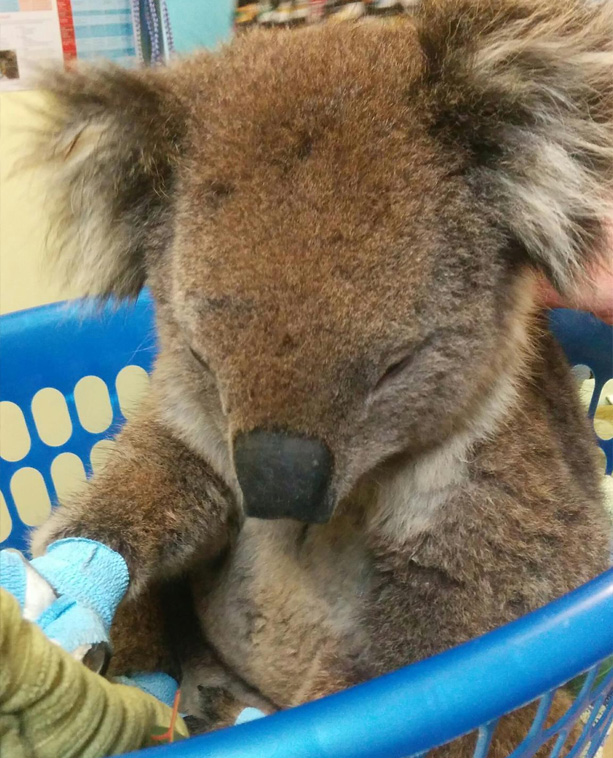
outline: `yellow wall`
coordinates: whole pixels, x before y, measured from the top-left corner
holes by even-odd
[[[61,288],[47,275],[42,264],[43,245],[46,231],[46,216],[43,202],[47,189],[41,185],[42,180],[30,172],[16,170],[19,157],[24,154],[29,130],[36,127],[40,118],[32,109],[45,106],[41,94],[36,92],[0,93],[0,314],[66,298],[78,294]]]

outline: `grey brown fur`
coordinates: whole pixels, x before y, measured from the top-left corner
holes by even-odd
[[[124,554],[131,572],[131,591],[116,625],[116,668],[166,665],[167,654],[151,598],[168,578],[189,576],[201,630],[185,665],[187,703],[210,727],[230,722],[245,702],[275,709],[312,699],[441,651],[542,605],[593,577],[607,566],[608,530],[589,431],[574,395],[569,370],[535,306],[534,273],[539,268],[568,293],[599,255],[607,199],[613,189],[613,9],[611,3],[585,5],[581,0],[431,0],[414,24],[346,26],[244,36],[217,54],[204,54],[155,72],[120,72],[113,68],[60,75],[49,84],[57,106],[37,156],[50,167],[64,241],[57,255],[60,266],[90,294],[132,296],[147,282],[157,299],[160,349],[147,408],[120,435],[113,459],[80,498],[65,503],[33,539],[37,552],[58,536],[76,535],[99,539]],[[244,519],[232,455],[234,437],[260,427],[322,439],[334,455],[335,514],[327,525]],[[503,756],[521,735],[531,714],[526,710],[500,724],[493,754]],[[136,621],[151,634],[138,651],[127,629]],[[466,740],[444,751],[463,757],[471,746]]]

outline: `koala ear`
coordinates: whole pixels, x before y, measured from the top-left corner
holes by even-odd
[[[129,71],[113,67],[56,72],[42,83],[52,98],[44,127],[38,135],[30,162],[48,169],[49,203],[52,216],[52,230],[48,245],[49,258],[65,279],[86,295],[128,297],[136,296],[144,284],[148,265],[164,245],[164,222],[169,213],[175,163],[179,154],[181,137],[180,105],[168,87],[167,76],[160,70]]]
[[[424,0],[417,26],[425,63],[422,81],[435,134],[465,158],[466,173],[501,223],[534,263],[545,269],[555,287],[569,293],[601,249],[607,215],[613,208],[613,2],[588,0]]]

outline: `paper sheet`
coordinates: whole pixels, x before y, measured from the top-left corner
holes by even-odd
[[[76,57],[80,59],[109,59],[122,65],[132,65],[137,59],[131,0],[0,0],[0,91],[18,90],[31,87],[35,76],[40,67],[54,63],[58,64]]]
[[[63,61],[64,55],[56,0],[0,0],[0,91],[16,90],[31,86],[33,77],[41,65],[50,63]]]

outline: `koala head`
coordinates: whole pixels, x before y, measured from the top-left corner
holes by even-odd
[[[155,379],[161,407],[169,424],[242,491],[246,515],[320,522],[360,483],[393,461],[414,459],[491,415],[500,393],[522,364],[532,303],[531,273],[540,268],[561,291],[569,291],[597,256],[613,180],[613,10],[610,3],[588,5],[581,0],[426,0],[417,20],[399,25],[339,25],[288,32],[247,34],[216,54],[203,54],[157,70],[84,69],[61,74],[48,83],[55,105],[37,156],[50,167],[60,237],[53,246],[56,263],[91,296],[133,297],[147,284],[157,300],[160,353]]]

